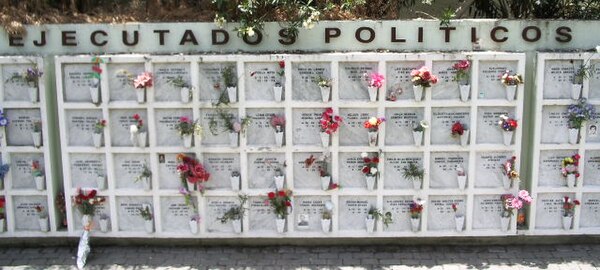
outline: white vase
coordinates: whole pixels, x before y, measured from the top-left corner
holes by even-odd
[[[503,174],[502,177],[503,188],[506,190],[509,190],[511,187],[511,180],[507,175]]]
[[[576,183],[576,175],[574,174],[567,174],[567,185],[570,189],[571,188],[575,187]]]
[[[320,177],[321,181],[322,189],[324,190],[328,190],[331,179],[331,176],[324,176]]]
[[[460,98],[462,102],[467,102],[469,98],[470,90],[470,85],[466,84],[468,85],[459,85]]]
[[[463,230],[465,218],[463,215],[457,215],[459,216],[455,216],[455,221],[456,231],[458,232],[462,232]]]
[[[515,131],[504,131],[502,132],[503,136],[503,142],[505,146],[509,146],[511,145],[514,132]]]
[[[284,186],[285,179],[286,178],[282,175],[278,176],[274,176],[275,183],[277,191],[278,190],[282,190]]]
[[[411,230],[414,232],[418,232],[420,229],[420,221],[421,221],[420,217],[418,218],[412,218],[412,217],[410,218],[411,224]]]
[[[99,148],[102,146],[102,133],[93,133],[93,141],[94,147]]]
[[[240,189],[240,176],[230,176],[230,183],[233,191],[239,191]]]
[[[42,138],[42,133],[40,132],[32,132],[32,139],[34,147],[39,148],[41,146]]]
[[[579,129],[577,128],[569,128],[569,143],[572,144],[577,144],[578,139],[579,135]]]
[[[107,188],[106,185],[106,180],[104,176],[97,176],[96,179],[97,188],[100,190],[105,190]]]
[[[281,219],[280,218],[276,218],[276,228],[278,233],[284,233],[286,223],[286,219],[285,218]]]
[[[234,233],[239,234],[242,232],[242,224],[241,219],[234,219],[233,221],[232,219],[232,224],[234,232]]]
[[[374,190],[376,180],[376,176],[371,175],[367,175],[366,177],[366,181],[367,189],[370,191]]]
[[[181,102],[185,104],[190,102],[190,89],[187,87],[182,87],[180,90],[180,92]]]
[[[375,147],[377,144],[378,136],[378,132],[376,131],[369,131],[368,134],[368,138],[369,146],[371,147]]]
[[[4,218],[0,218],[0,233],[2,233],[6,231],[5,225],[6,225],[5,219]]]
[[[330,95],[331,91],[331,87],[327,86],[320,86],[320,89],[323,103],[324,102],[328,102],[329,100]]]
[[[413,89],[415,101],[417,101],[417,102],[422,100],[423,92],[423,87],[419,85],[413,85]]]
[[[90,215],[83,215],[81,221],[81,223],[83,227],[84,228],[89,225],[93,222],[92,216]]]
[[[45,218],[38,218],[38,222],[40,227],[40,231],[44,232],[48,232],[49,230],[49,224],[48,217],[43,217]]]
[[[283,145],[283,137],[284,133],[283,131],[277,132],[276,130],[275,134],[275,138],[276,144],[278,147],[282,147]]]
[[[464,190],[466,186],[467,175],[466,174],[464,175],[457,175],[457,180],[459,189]]]
[[[145,88],[143,89],[135,89],[136,93],[136,98],[138,103],[141,104],[145,103],[145,94],[146,90]]]
[[[182,136],[182,139],[184,148],[190,148],[192,147],[192,143],[193,135],[191,134],[186,134]]]
[[[92,102],[92,103],[96,104],[99,103],[99,87],[89,87],[90,94]]]
[[[149,233],[153,233],[154,231],[154,224],[152,219],[150,220],[145,220],[144,223],[144,227],[146,232]]]
[[[45,180],[45,176],[35,176],[34,179],[36,187],[37,190],[41,191],[45,190],[45,184],[46,186]]]
[[[151,177],[142,177],[141,180],[143,184],[143,187],[145,191],[150,191],[152,188],[151,181]]]
[[[321,219],[321,227],[323,232],[326,233],[330,232],[331,225],[332,221],[331,219]]]
[[[103,234],[104,233],[108,232],[108,219],[101,219],[99,220],[100,230]]]
[[[378,88],[373,86],[369,86],[367,90],[369,95],[370,101],[373,102],[377,101]]]
[[[508,217],[501,217],[501,229],[503,232],[507,232],[509,230],[510,220],[511,220],[510,216]]]
[[[571,228],[573,217],[574,216],[562,216],[562,226],[564,230],[570,230]]]
[[[195,234],[194,235],[198,233],[198,222],[195,220],[190,220],[189,222],[190,230],[191,234]]]
[[[39,92],[37,87],[28,87],[28,92],[30,100],[33,103],[37,103],[39,99]]]
[[[373,233],[375,230],[375,219],[371,217],[372,218],[366,218],[365,223],[366,221],[366,229],[368,233]]]
[[[239,133],[234,132],[230,132],[229,135],[229,143],[231,147],[236,147],[238,146],[239,134]]]
[[[419,179],[411,179],[412,185],[413,183],[413,188],[416,190],[420,190],[421,188],[422,181]]]
[[[516,91],[517,87],[517,85],[507,85],[506,88],[506,99],[509,101],[513,101],[515,98]]]
[[[582,84],[572,84],[571,91],[571,98],[574,100],[579,100],[580,97],[582,93]]]
[[[423,131],[413,131],[413,137],[415,145],[416,146],[420,146],[422,145],[423,135]]]
[[[273,88],[274,94],[274,98],[276,102],[281,102],[282,100],[282,95],[283,87],[281,86],[274,86]]]
[[[139,132],[137,138],[138,138],[138,142],[137,146],[141,148],[145,148],[147,143],[147,132]]]
[[[329,134],[325,132],[320,132],[320,136],[322,144],[323,147],[327,147],[329,146],[330,134]]]
[[[231,103],[236,103],[237,101],[237,89],[234,85],[234,87],[227,87],[226,89],[228,96],[230,104]]]
[[[467,146],[469,138],[469,130],[464,130],[463,135],[460,136],[460,145],[463,146]]]

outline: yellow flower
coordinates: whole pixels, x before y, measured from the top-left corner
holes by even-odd
[[[369,120],[369,124],[373,125],[377,125],[378,120],[377,119],[376,117],[371,117]]]

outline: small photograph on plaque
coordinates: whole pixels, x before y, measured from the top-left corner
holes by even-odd
[[[541,187],[567,187],[567,178],[563,176],[561,172],[562,164],[563,159],[578,154],[573,150],[546,150],[540,151],[539,164],[539,168],[538,185]]]
[[[430,187],[434,189],[449,188],[458,188],[459,186],[458,178],[459,174],[459,168],[462,168],[464,172],[468,172],[469,164],[469,152],[432,152],[430,159]]]
[[[285,94],[285,83],[286,79],[285,70],[285,65],[283,61],[273,61],[275,62],[253,63],[245,63],[244,79],[246,92],[245,95],[247,100],[252,101],[256,100],[269,101],[274,101],[278,102],[282,101]]]
[[[153,202],[152,197],[132,196],[116,196],[116,204],[118,219],[118,231],[127,231],[139,233],[145,233],[145,221],[139,211],[148,205],[152,213],[155,213],[152,202]]]
[[[285,123],[282,128],[284,134],[275,134],[279,133],[272,124],[272,120],[275,115],[279,118],[283,117],[284,122],[290,120],[285,118],[283,109],[268,108],[266,109],[247,109],[247,115],[252,119],[247,131],[247,144],[251,146],[267,146],[276,147],[280,136],[283,144],[285,144]]]
[[[563,229],[562,220],[564,211],[563,206],[564,201],[564,197],[567,196],[574,199],[575,198],[573,193],[538,193],[536,200],[536,207],[535,211],[536,217],[536,229]]]
[[[427,226],[429,231],[462,231],[464,227],[464,219],[466,211],[466,206],[467,196],[430,196],[428,202],[428,219]],[[460,217],[464,217],[461,221]]]
[[[62,70],[63,74],[63,86],[64,102],[92,102],[90,87],[96,87],[100,86],[94,84],[100,82],[94,81],[92,68],[94,64],[90,63],[77,63],[63,64]]]
[[[372,207],[377,207],[377,198],[373,196],[341,196],[339,199],[339,216],[338,220],[339,224],[339,231],[362,231],[366,232],[366,219],[368,215],[369,209]]]
[[[383,212],[390,212],[392,215],[393,223],[389,224],[388,227],[384,227],[384,231],[411,231],[410,210],[409,206],[413,201],[413,196],[383,196]]]
[[[50,226],[48,218],[47,196],[28,196],[22,195],[20,196],[13,196],[13,205],[15,229],[17,231],[40,231],[45,228],[47,230]],[[39,205],[42,211],[41,216],[36,209]],[[45,216],[46,220],[41,220],[40,218]]]
[[[26,73],[29,68],[33,68],[36,66],[32,63],[33,64],[2,64],[2,78],[4,98],[3,101],[30,101],[29,90],[29,85],[22,80],[16,78],[17,76],[21,76]]]
[[[330,79],[331,77],[331,72],[330,70],[331,64],[327,62],[299,62],[295,63],[292,63],[292,83],[293,87],[292,96],[292,100],[305,101],[321,101],[325,99],[322,97],[322,93],[318,84],[317,83],[319,78]],[[327,96],[325,100],[329,100],[329,96]]]
[[[34,141],[33,134],[35,122],[41,122],[41,114],[39,109],[18,109],[9,109],[3,110],[5,117],[9,120],[9,124],[5,127],[6,141],[8,146],[34,146]],[[47,135],[42,133],[42,138]],[[40,123],[44,125],[48,123]]]
[[[378,72],[378,62],[339,62],[339,90],[339,98],[342,100],[360,100],[367,101],[369,100],[368,85],[368,81],[367,79],[370,74]],[[383,92],[383,89],[378,90]]]
[[[457,145],[462,144],[462,140],[466,139],[468,143],[470,139],[470,108],[466,107],[440,107],[438,108],[432,108],[431,131],[431,144],[436,145],[444,144],[449,145]],[[459,121],[463,128],[463,134],[452,135],[452,126]],[[465,138],[462,136],[468,136]]]
[[[293,201],[294,205],[293,206],[295,217],[295,230],[300,231],[321,231],[322,229],[321,222],[325,208],[325,203],[332,199],[328,196],[296,196]]]
[[[339,131],[339,142],[340,146],[365,146],[369,145],[369,129],[364,128],[364,122],[368,120],[372,117],[378,117],[376,109],[367,109],[363,108],[359,109],[355,108],[340,108],[340,115],[344,120],[344,124],[341,125]],[[385,128],[386,123],[385,122],[381,128]]]
[[[208,101],[212,103],[217,103],[222,95],[225,95],[226,89],[228,87],[224,79],[224,71],[228,70],[232,72],[232,79],[236,86],[238,81],[244,79],[237,75],[235,62],[229,63],[199,63],[199,97],[200,101]]]
[[[407,179],[403,177],[404,168],[408,168],[409,164],[415,164],[418,168],[423,168],[423,153],[387,152],[389,153],[385,153],[385,171],[383,172],[385,181],[384,182],[384,189],[410,189],[414,188],[413,179]]]
[[[108,76],[110,101],[137,101],[137,91],[145,91],[142,89],[138,89],[134,88],[133,81],[137,76],[145,71],[144,63],[116,63],[112,64],[107,64],[107,71],[105,76]],[[145,95],[149,95],[147,91]]]
[[[479,89],[473,91],[472,95],[477,95],[479,99],[506,99],[506,88],[500,81],[501,76],[509,69],[513,74],[518,68],[518,61],[499,61],[481,60],[479,63],[479,72],[478,79]]]
[[[424,108],[388,108],[385,115],[386,121],[384,125],[386,129],[385,142],[386,145],[415,145],[416,143],[413,134],[413,129],[419,125],[420,121],[424,120]]]
[[[154,75],[154,89],[157,89],[154,94],[154,99],[159,102],[172,101],[182,101],[182,97],[187,94],[188,96],[186,100],[190,101],[189,97],[191,88],[190,64],[186,63],[157,63],[153,65]]]
[[[410,74],[413,69],[417,69],[425,65],[425,63],[421,61],[403,61],[399,62],[387,62],[386,68],[387,70],[387,75],[386,80],[387,90],[386,97],[388,97],[388,101],[394,95],[390,96],[391,93],[395,93],[395,98],[398,100],[410,100],[414,99],[414,95],[413,86]],[[391,100],[393,101],[393,97]]]
[[[37,162],[39,170],[43,177],[51,178],[51,175],[45,175],[45,169],[46,167],[43,154],[39,153],[7,153],[10,157],[10,162],[4,160],[3,163],[10,163],[10,168],[8,173],[12,176],[12,189],[37,189],[36,176],[32,168],[33,163]],[[6,178],[5,181],[6,184]]]
[[[66,110],[65,113],[66,125],[68,141],[69,146],[94,146],[93,135],[95,131],[95,126],[98,121],[102,119],[102,110]]]

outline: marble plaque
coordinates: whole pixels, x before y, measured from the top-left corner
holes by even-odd
[[[90,102],[92,101],[89,88],[93,86],[92,71],[93,64],[89,63],[82,64],[80,63],[72,63],[68,64],[66,63],[62,65],[63,79],[63,86],[64,102]]]
[[[450,144],[460,145],[460,137],[453,137],[451,134],[451,127],[456,121],[460,121],[464,125],[472,132],[470,125],[470,108],[466,107],[462,108],[432,108],[431,130],[436,132],[431,132],[431,145]],[[469,141],[471,141],[471,133],[470,136]]]
[[[171,196],[167,197],[160,197],[161,215],[162,232],[190,233],[190,229],[189,222],[191,219],[191,217],[195,215],[194,209],[190,206],[186,204],[183,196]]]
[[[314,189],[318,190],[322,188],[321,185],[319,167],[322,166],[322,162],[319,162],[319,158],[322,156],[322,153],[316,152],[311,152],[309,153],[293,153],[293,161],[294,179],[294,189]],[[305,160],[312,155],[316,160],[310,167],[306,168]],[[327,168],[329,173],[331,173],[331,161],[328,162]]]
[[[512,157],[511,152],[480,152],[476,154],[475,188],[482,188],[503,187],[503,165],[506,161]],[[517,159],[517,167],[519,161]]]
[[[412,77],[411,78],[410,74],[413,69],[417,69],[423,66],[426,63],[419,61],[403,61],[401,62],[388,62],[386,66],[387,72],[386,82],[387,88],[387,94],[393,91],[401,93],[396,98],[404,100],[410,99],[414,99],[413,85],[411,81]]]
[[[330,63],[326,62],[300,62],[292,64],[292,83],[293,87],[292,96],[293,100],[306,101],[322,101],[320,89],[317,83],[319,77],[330,79],[331,78]]]
[[[433,188],[458,188],[458,183],[456,170],[456,166],[459,165],[467,172],[469,167],[469,154],[466,152],[432,152],[430,159],[430,187]]]
[[[456,228],[455,215],[458,214],[465,216],[466,210],[466,196],[430,196],[426,206],[428,209],[428,225],[427,223],[428,230],[435,231],[444,230],[448,231],[450,230],[454,231]],[[456,213],[453,211],[452,204],[456,204],[457,208],[458,208]]]
[[[116,63],[114,64],[107,64],[107,69],[106,76],[108,76],[110,101],[136,101],[136,91],[143,91],[143,89],[135,89],[133,85],[133,81],[137,76],[145,71],[144,63]],[[151,94],[147,92],[146,95],[147,97]]]
[[[477,143],[479,144],[488,143],[503,144],[503,134],[505,131],[500,127],[498,123],[501,115],[506,115],[509,117],[514,118],[514,111],[515,111],[513,107],[478,107],[477,124]],[[520,119],[516,119],[518,122],[518,128],[522,128]],[[517,137],[513,134],[513,140]],[[513,132],[516,133],[517,131]]]
[[[585,154],[585,159],[583,185],[586,186],[600,186],[600,151],[596,150],[588,150]]]
[[[271,117],[275,114],[282,116],[284,113],[283,109],[275,109],[272,108],[268,109],[248,109],[247,112],[248,117],[252,118],[252,123],[248,126],[247,135],[247,144],[253,146],[270,146],[274,147],[276,143],[275,138],[275,130],[270,124]],[[286,144],[285,139],[286,135],[284,132],[284,145]],[[286,119],[286,123],[289,123],[289,119]]]
[[[12,177],[12,189],[35,189],[36,187],[33,175],[31,170],[32,162],[34,161],[38,161],[45,175],[45,163],[43,154],[37,153],[10,153],[10,168],[9,172]],[[51,182],[50,179],[45,180],[47,183]],[[51,178],[51,175],[47,175],[46,177]]]
[[[506,70],[510,70],[512,75],[515,73],[518,67],[518,61],[490,61],[484,60],[479,62],[479,73],[478,77],[479,89],[479,93],[472,92],[472,95],[477,94],[479,99],[506,99],[506,91],[505,86],[501,83],[500,79]]]
[[[93,226],[92,229],[94,231],[100,231],[100,224],[99,226],[100,215],[105,214],[110,216],[110,206],[109,201],[110,201],[108,197],[104,197],[105,202],[99,205],[96,205],[94,210],[95,214],[92,217]],[[73,228],[77,231],[83,230],[82,218],[82,214],[76,209],[75,205],[72,210],[74,222],[75,227]],[[109,229],[110,227],[110,219],[109,221]]]
[[[339,182],[342,187],[347,188],[367,188],[366,181],[366,177],[361,170],[364,164],[363,160],[360,152],[339,152]],[[373,157],[375,153],[368,153],[370,157]]]
[[[413,188],[412,180],[403,178],[403,168],[408,166],[409,163],[414,163],[418,166],[422,168],[423,166],[423,153],[399,153],[389,152],[385,154],[385,164],[384,179],[385,177],[384,186],[385,189],[408,189]]]
[[[285,159],[285,155],[282,153],[248,153],[248,187],[254,189],[275,188],[275,182],[274,177],[276,168],[280,166],[285,175],[285,168],[282,164],[286,164]]]
[[[600,227],[600,194],[594,193],[584,193],[582,197],[581,204],[581,208],[579,222],[579,228],[595,228]]]
[[[273,211],[267,202],[267,196],[262,196],[260,197],[253,197],[249,198],[249,209],[248,213],[249,217],[249,231],[276,231],[276,217]],[[288,216],[288,220],[290,219]]]
[[[102,110],[66,110],[65,115],[67,128],[68,144],[70,146],[93,146],[93,136],[96,122],[102,119]]]
[[[176,126],[179,122],[180,117],[184,116],[189,118],[189,119],[193,120],[193,113],[191,109],[156,109],[155,112],[156,129],[157,145],[160,146],[183,146],[182,139],[177,130]]]
[[[539,186],[554,187],[562,187],[566,186],[566,178],[562,176],[561,172],[561,168],[562,160],[566,157],[570,157],[578,152],[571,150],[551,150],[549,151],[540,151],[538,184]]]
[[[220,218],[231,208],[239,206],[240,202],[238,198],[234,197],[206,197],[206,216],[203,221],[206,225],[206,230],[209,232],[215,232],[230,233],[234,232],[233,227],[230,220],[226,223],[221,223]]]
[[[595,67],[592,69],[592,73],[589,79],[589,89],[593,90],[589,91],[588,98],[591,100],[596,100],[600,99],[600,91],[595,91],[592,89],[600,89],[600,61],[596,60],[592,60],[591,62],[590,60],[590,66]]]
[[[223,70],[228,67],[231,67],[234,74],[237,78],[236,83],[240,79],[237,75],[237,69],[235,63],[199,63],[199,99],[202,101],[206,101],[217,102],[222,92],[227,90],[223,80],[222,75]]]
[[[460,97],[459,88],[457,82],[453,81],[456,71],[452,66],[459,61],[434,61],[432,65],[432,74],[438,76],[438,83],[433,85],[431,88],[432,96],[432,100],[438,100],[459,99]]]
[[[282,77],[277,74],[280,69],[278,62],[274,61],[275,62],[255,63],[246,63],[245,70],[245,90],[246,100],[252,101],[256,100],[269,101],[275,101],[274,97],[273,88],[278,81],[283,87],[285,83],[285,75]],[[284,88],[282,100],[285,100],[285,86]]]
[[[41,121],[41,114],[39,109],[6,109],[4,111],[5,117],[9,119],[9,124],[5,127],[6,139],[8,146],[33,146],[33,140],[31,134],[33,130],[33,121]],[[42,133],[42,137],[47,135]],[[41,123],[44,125],[48,123]]]
[[[157,63],[153,65],[154,73],[154,77],[155,101],[180,101],[181,99],[180,90],[182,89],[174,87],[168,80],[174,79],[181,75],[184,81],[191,85],[190,67],[189,63]]]
[[[136,122],[132,115],[139,114],[142,120],[144,125],[142,130],[149,131],[147,126],[148,122],[148,115],[146,110],[124,110],[120,109],[118,110],[111,110],[109,113],[108,125],[110,126],[110,133],[112,146],[127,146],[131,147],[132,143],[130,137],[130,126],[136,124]],[[148,138],[150,137],[148,133]]]
[[[156,219],[154,208],[152,204],[152,197],[130,196],[127,197],[123,196],[116,196],[116,204],[118,219],[118,231],[129,231],[139,233],[143,233],[145,221],[140,214],[139,209],[143,208],[145,205],[149,205],[150,209],[155,217]],[[156,229],[156,222],[154,222],[155,226]]]
[[[368,212],[371,207],[377,207],[377,198],[373,196],[341,196],[339,199],[339,216],[338,220],[339,224],[339,231],[359,231],[361,230],[366,232],[366,219],[368,215]]]
[[[368,129],[364,128],[363,124],[371,117],[378,117],[376,109],[366,109],[348,108],[346,109],[340,109],[340,115],[344,120],[344,124],[341,125],[339,131],[339,142],[340,146],[368,146]],[[385,128],[386,124],[384,122],[380,128],[381,129]]]
[[[413,128],[417,126],[420,121],[424,119],[424,113],[423,108],[388,108],[386,111],[386,121],[384,125],[386,129],[385,142],[386,145],[414,145],[413,132]]]
[[[179,189],[181,181],[177,170],[178,161],[176,160],[177,154],[173,153],[158,153],[158,169],[159,185],[160,189]],[[158,174],[153,173],[153,177]],[[189,156],[189,153],[183,153]]]
[[[501,225],[501,215],[503,211],[503,203],[501,199],[501,194],[496,195],[478,195],[474,196],[473,215],[473,224],[472,226],[473,230],[500,229]]]
[[[203,164],[207,170],[210,174],[210,180],[206,182],[205,187],[209,189],[231,189],[231,185],[230,180],[231,172],[235,171],[240,172],[240,158],[239,154],[226,154],[208,153],[204,153],[204,160]]]
[[[145,154],[126,154],[116,153],[113,160],[114,164],[113,167],[115,171],[114,173],[116,188],[129,188],[138,190],[142,190],[144,187],[144,183],[140,180],[137,179],[141,174],[143,170],[143,165],[146,163],[150,168],[150,157]]]
[[[547,131],[551,130],[553,132],[541,132],[541,143],[552,144],[567,143],[569,135],[568,126],[568,119],[567,106],[543,106],[542,111],[542,116],[541,131]]]
[[[552,193],[539,193],[535,199],[537,199],[536,203],[537,203],[535,211],[536,217],[536,229],[557,229],[562,228],[562,217],[564,212],[563,207],[564,197],[569,196],[570,198],[574,198],[574,194]]]
[[[323,113],[326,109],[317,108],[319,109],[293,109],[293,145],[321,145],[320,132],[320,120]]]
[[[96,179],[99,174],[106,175],[105,164],[105,158],[104,154],[74,153],[69,154],[70,160],[70,170],[73,188],[78,187],[97,187]]]
[[[546,60],[544,68],[543,97],[545,99],[570,99],[571,95],[571,86],[574,80],[574,74],[584,62],[581,60]]]
[[[36,66],[32,64],[2,64],[2,80],[4,91],[4,101],[30,101],[27,84],[22,81],[18,80],[10,80],[17,74],[21,74],[26,73],[28,68],[32,68]]]
[[[325,208],[325,203],[331,199],[329,196],[298,196],[294,198],[294,209],[293,213],[295,214],[295,222],[294,226],[296,231],[322,231],[321,222],[322,214]]]
[[[412,196],[383,196],[383,213],[390,212],[392,215],[393,222],[387,227],[383,226],[385,231],[407,231],[411,230],[410,215],[410,204],[413,200]]]
[[[38,221],[39,217],[38,213],[36,211],[36,206],[42,206],[45,213],[48,213],[47,197],[43,196],[13,196],[13,207],[14,211],[15,231],[40,231],[40,226]]]
[[[213,109],[201,109],[200,112],[200,123],[203,129],[202,141],[202,145],[210,146],[225,145],[229,146],[229,132],[225,125],[224,121],[219,117],[217,110]],[[239,119],[237,111],[238,110],[230,109],[224,111],[229,115],[233,115]],[[217,124],[213,127],[213,132],[211,132],[211,121]],[[242,136],[244,134],[239,134]]]
[[[369,95],[367,87],[368,83],[367,78],[373,73],[378,72],[378,62],[339,62],[339,98],[342,100],[358,100],[369,101]]]

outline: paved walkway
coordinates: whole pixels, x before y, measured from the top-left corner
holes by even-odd
[[[514,245],[508,246],[344,246],[308,247],[304,246],[258,247],[139,247],[103,246],[94,248],[86,269],[443,269],[600,269],[600,245],[539,245],[531,246]],[[76,249],[72,247],[49,247],[47,248],[0,248],[0,269],[74,269]]]

